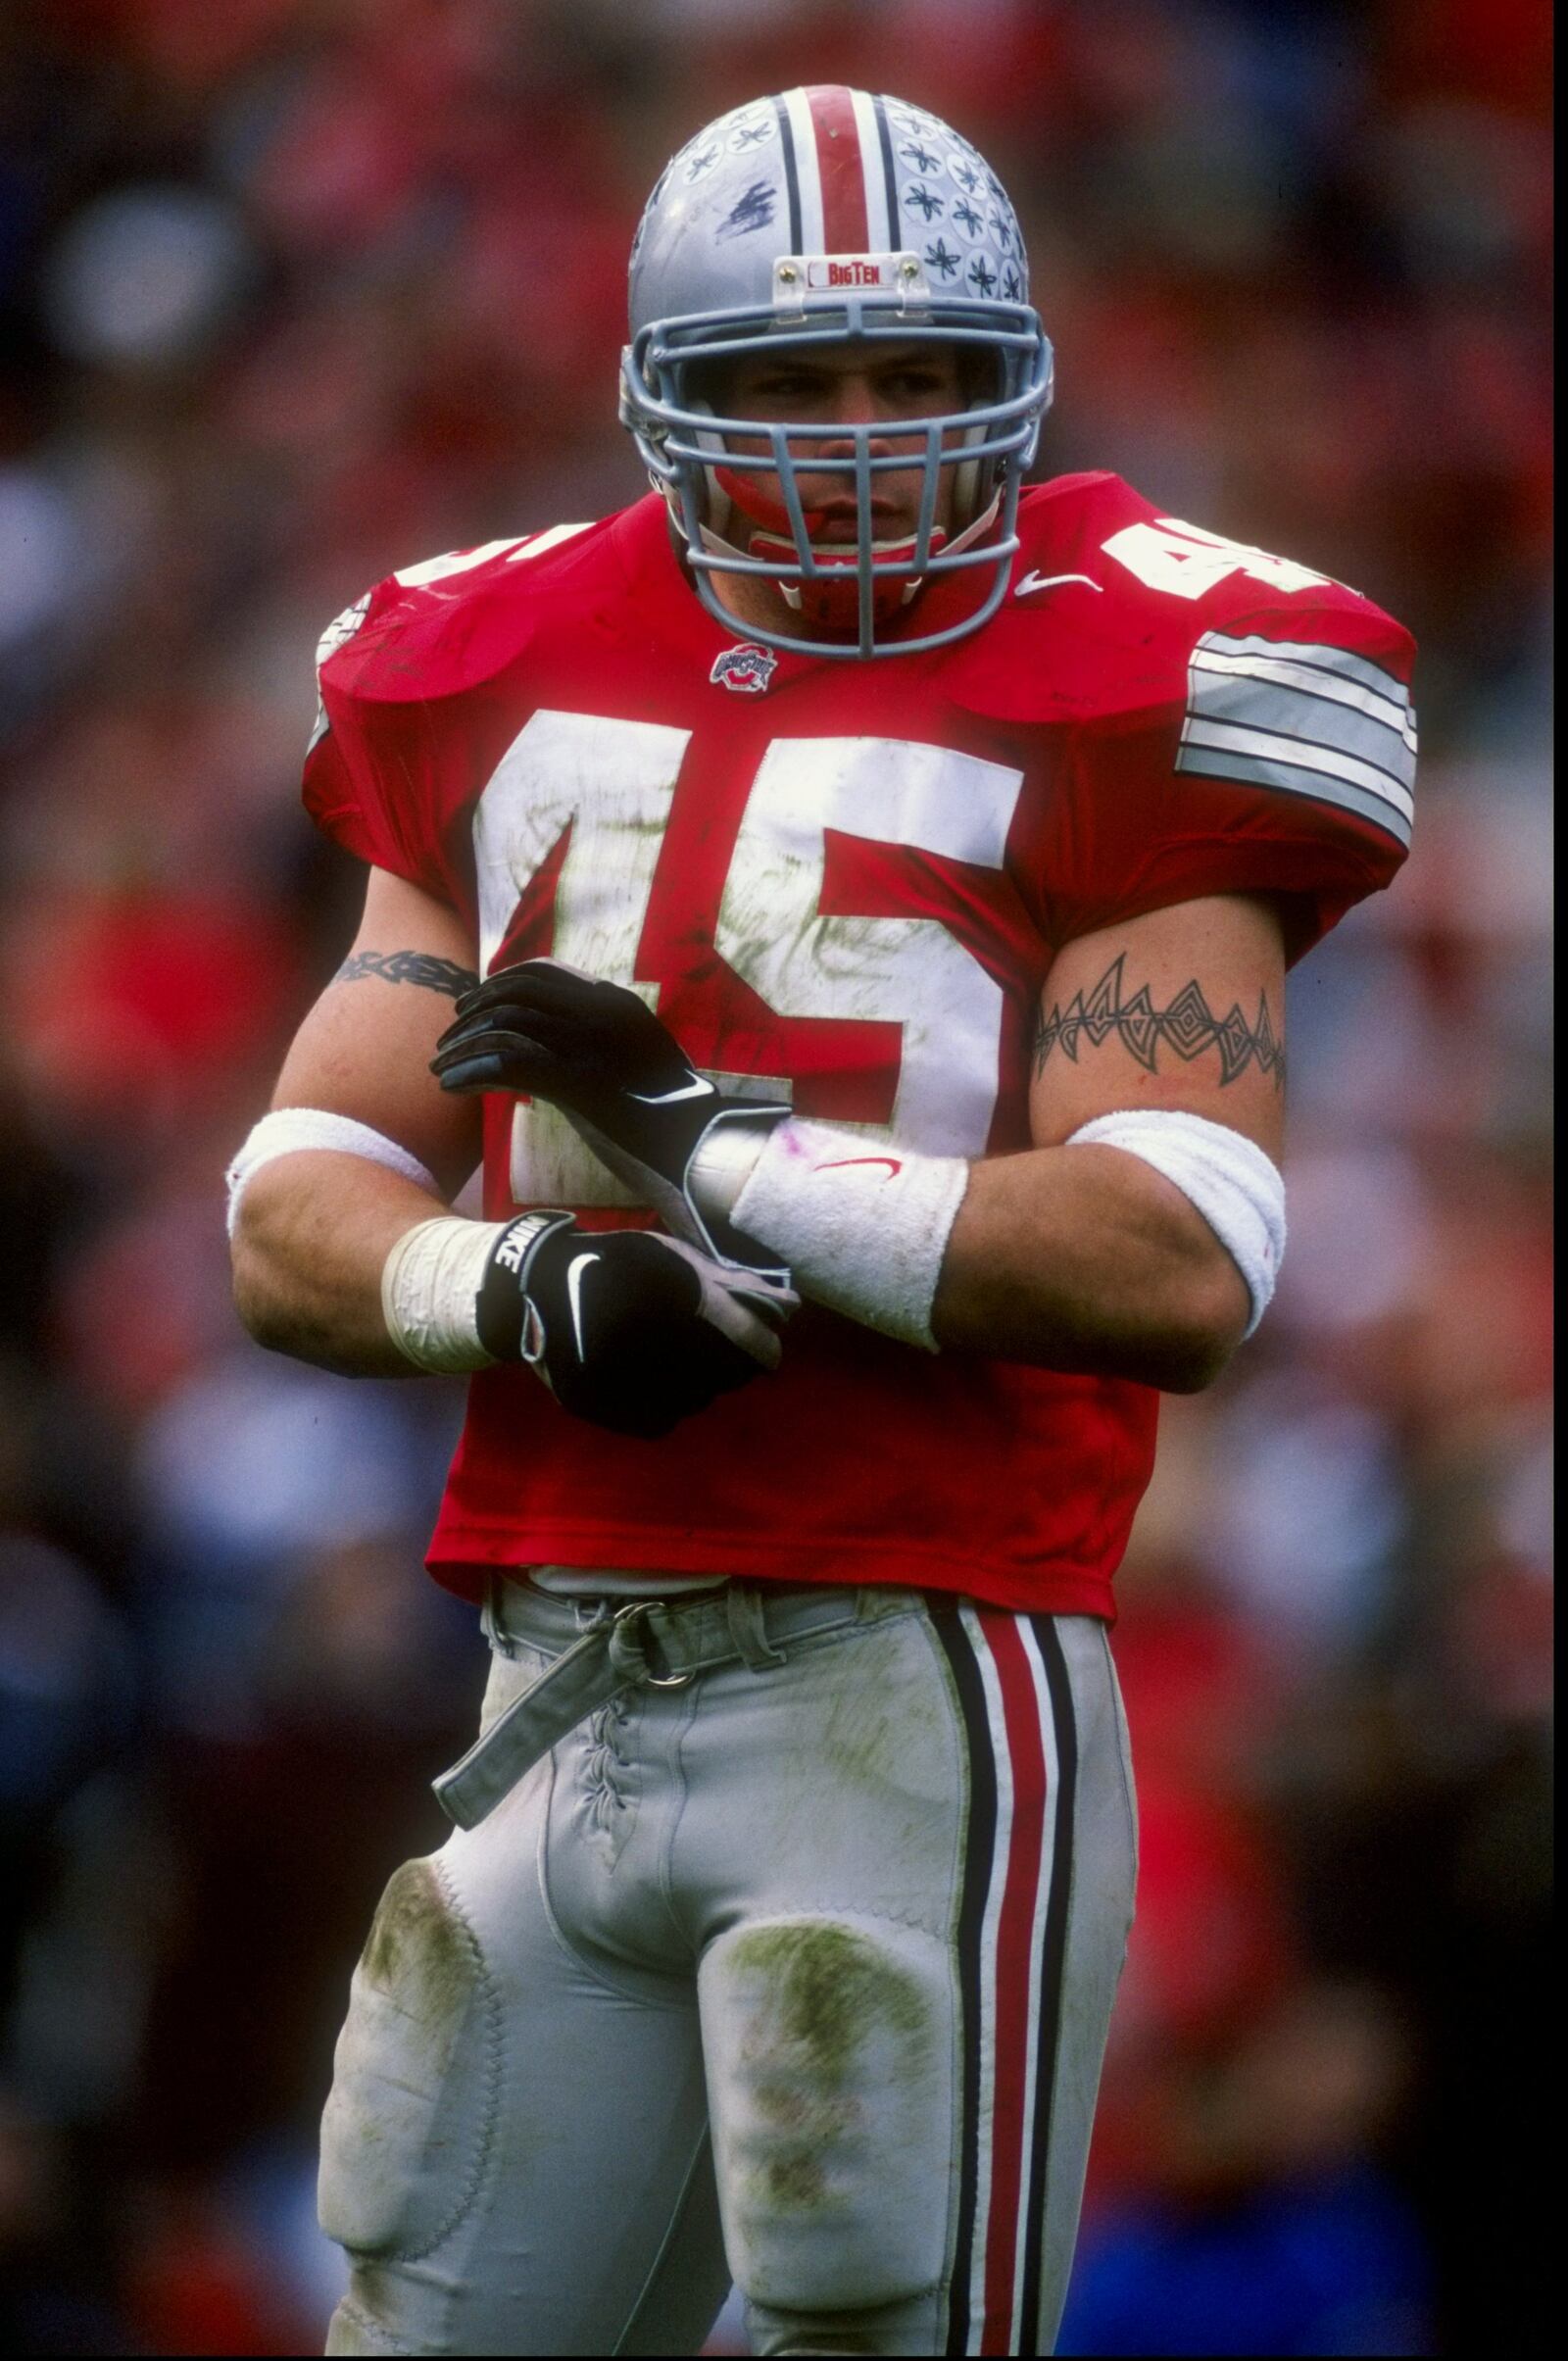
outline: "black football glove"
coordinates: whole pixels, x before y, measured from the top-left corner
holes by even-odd
[[[718,1397],[780,1363],[779,1332],[800,1299],[758,1274],[722,1266],[680,1241],[637,1230],[583,1231],[564,1210],[525,1213],[508,1225],[493,1250],[476,1299],[479,1339],[497,1360],[527,1360],[571,1413],[618,1433],[655,1439]]]
[[[602,1161],[675,1231],[707,1254],[787,1281],[775,1258],[717,1214],[705,1215],[693,1202],[688,1179],[698,1146],[717,1124],[740,1125],[764,1133],[790,1113],[789,1106],[729,1097],[697,1071],[669,1030],[634,991],[590,977],[552,959],[536,959],[499,970],[464,995],[430,1063],[447,1091],[515,1090],[556,1104]]]

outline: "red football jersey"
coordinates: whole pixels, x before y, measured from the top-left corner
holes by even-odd
[[[376,587],[322,642],[322,713],[306,772],[309,809],[340,844],[450,902],[473,926],[481,969],[543,953],[642,991],[705,1070],[885,1144],[969,1157],[1026,1148],[1031,1022],[1052,958],[1074,935],[1200,894],[1269,890],[1291,896],[1294,957],[1398,867],[1408,842],[1413,753],[1407,634],[1359,595],[1302,568],[1161,516],[1117,477],[1095,473],[1029,491],[1007,603],[981,631],[930,654],[855,663],[768,653],[710,618],[690,589],[655,496],[613,516],[416,566]],[[784,1364],[655,1442],[617,1437],[571,1418],[521,1365],[477,1374],[430,1555],[439,1579],[474,1595],[485,1568],[542,1562],[826,1581],[891,1581],[962,1591],[1008,1607],[1111,1614],[1111,1580],[1153,1459],[1157,1395],[1141,1385],[914,1350],[808,1304],[787,1332]],[[553,1109],[497,1095],[485,1107],[485,1210],[559,1204],[592,1223],[643,1218]]]

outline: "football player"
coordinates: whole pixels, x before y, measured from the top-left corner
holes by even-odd
[[[1107,1633],[1114,1572],[1152,1462],[1159,1391],[1202,1388],[1265,1311],[1282,1251],[1283,972],[1360,897],[1390,882],[1408,846],[1414,747],[1408,636],[1366,599],[1313,571],[1166,516],[1109,473],[1024,486],[1053,379],[1013,209],[981,156],[928,112],[854,89],[812,86],[745,105],[698,133],[660,178],[635,240],[620,408],[655,488],[623,512],[409,566],[327,631],[306,794],[318,822],[369,865],[363,924],[231,1173],[237,1301],[263,1343],[349,1372],[471,1371],[468,1413],[430,1553],[436,1578],[480,1605],[494,1659],[477,1745],[437,1786],[457,1833],[391,1880],[357,1971],[324,2122],[320,2217],[353,2263],[333,2352],[691,2352],[734,2278],[760,2353],[1049,2351],[1069,2267],[1100,2060],[1133,1901],[1134,1804]],[[482,1157],[483,1219],[448,1206]]]

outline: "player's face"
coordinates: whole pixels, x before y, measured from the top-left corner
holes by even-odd
[[[791,438],[808,462],[796,471],[802,506],[821,518],[811,536],[818,545],[854,544],[858,530],[854,479],[844,473],[812,473],[809,459],[849,459],[855,450],[848,428],[948,415],[963,409],[966,399],[959,356],[955,348],[914,343],[865,349],[848,345],[770,357],[765,351],[735,363],[720,395],[725,416],[822,429],[820,438]],[[917,526],[922,488],[923,438],[873,434],[868,445],[872,457],[911,456],[910,468],[879,471],[872,478],[872,525],[875,539],[897,541],[912,536]],[[781,505],[783,497],[776,473],[761,472],[748,478],[763,501]],[[945,469],[934,521],[947,528],[952,498],[952,473]],[[734,437],[737,452],[765,454],[766,440]]]

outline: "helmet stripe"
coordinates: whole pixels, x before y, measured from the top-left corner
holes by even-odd
[[[824,252],[864,254],[869,245],[865,176],[853,91],[842,85],[816,85],[805,91],[811,118],[822,199]]]
[[[883,177],[888,224],[887,250],[900,251],[906,243],[902,230],[897,179],[891,130],[884,99],[878,96],[871,100]]]
[[[799,183],[801,204],[800,242],[794,251],[801,253],[819,253],[839,250],[830,248],[824,235],[823,195],[815,130],[807,91],[798,87],[785,92],[783,102],[793,133],[793,149]]]
[[[859,144],[861,177],[864,191],[867,217],[867,251],[880,253],[891,250],[896,242],[892,231],[898,216],[888,206],[873,98],[862,90],[851,91]]]
[[[789,218],[789,253],[797,255],[804,253],[800,181],[791,116],[784,97],[775,97],[773,104],[778,125],[786,183]]]

